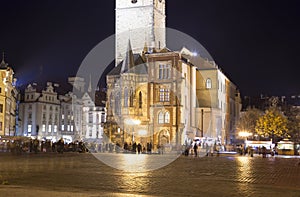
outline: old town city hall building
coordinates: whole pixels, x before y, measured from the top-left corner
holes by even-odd
[[[107,76],[107,120],[104,132],[112,142],[121,144],[135,142],[144,144],[152,142],[153,146],[163,145],[169,150],[178,148],[195,137],[204,137],[211,138],[222,144],[230,143],[234,133],[235,122],[238,118],[241,104],[239,94],[235,85],[225,76],[214,62],[208,61],[201,57],[195,58],[189,50],[184,48],[180,51],[171,51],[166,47],[165,14],[165,0],[116,0],[116,66]]]

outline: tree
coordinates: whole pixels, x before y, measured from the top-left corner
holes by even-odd
[[[289,105],[284,105],[282,108],[283,111],[288,120],[288,128],[290,137],[294,140],[297,141],[300,139],[300,109],[296,107]]]
[[[287,118],[283,115],[283,113],[276,108],[275,107],[271,107],[270,109],[265,112],[265,114],[258,119],[255,129],[258,134],[265,137],[272,137],[274,141],[274,136],[281,137],[287,134],[288,130],[288,122]]]
[[[241,115],[240,119],[238,121],[236,126],[239,131],[246,131],[252,133],[253,137],[255,133],[255,129],[256,123],[259,118],[263,113],[261,110],[254,108],[250,108],[249,106],[246,111],[242,112]]]

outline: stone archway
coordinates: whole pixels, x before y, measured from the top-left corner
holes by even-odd
[[[170,134],[168,130],[163,130],[159,132],[158,139],[158,146],[159,144],[160,148],[163,148],[163,152],[169,152],[171,150],[170,139]]]
[[[170,144],[170,134],[168,130],[163,130],[159,132],[159,137],[158,141],[160,145],[165,145]]]

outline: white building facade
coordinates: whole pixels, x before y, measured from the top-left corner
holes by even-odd
[[[96,106],[95,105],[87,93],[83,93],[81,98],[71,92],[63,95],[58,94],[55,89],[59,88],[58,85],[48,82],[46,89],[39,92],[35,84],[29,84],[25,90],[24,98],[20,104],[19,108],[20,126],[18,135],[32,137],[30,136],[40,139],[56,141],[63,138],[66,143],[69,143],[76,140],[80,141],[83,140],[97,140],[102,138],[103,130],[103,122],[106,121],[106,112],[105,108]]]

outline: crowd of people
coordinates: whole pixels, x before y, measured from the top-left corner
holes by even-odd
[[[166,151],[166,146],[161,144],[155,146],[150,142],[145,143],[145,144],[133,142],[124,142],[123,144],[117,143],[115,144],[102,142],[102,143],[75,141],[67,144],[61,137],[57,142],[53,142],[50,140],[40,140],[36,139],[20,140],[1,140],[0,147],[0,152],[23,153],[56,152],[54,153],[72,152],[76,152],[83,153],[87,152],[98,153],[122,153],[145,154],[163,154],[168,151]],[[216,142],[212,143],[197,141],[192,141],[191,143],[182,146],[182,154],[186,156],[192,155],[196,157],[198,156],[200,152],[205,154],[205,156],[210,156],[219,155],[219,153],[226,150],[226,146],[222,146],[221,143]],[[267,147],[261,147],[257,150],[249,146],[247,147],[240,145],[234,147],[234,151],[241,155],[245,155],[247,154],[252,157],[254,153],[258,153],[265,157],[269,153]]]
[[[86,152],[88,151],[85,145],[82,141],[75,141],[68,144],[64,142],[62,138],[56,142],[53,142],[49,140],[40,140],[36,139],[20,140],[21,139],[13,140],[7,140],[3,141],[0,145],[0,151],[3,152],[9,152],[18,154],[23,153],[28,153],[49,152],[55,152],[59,153],[68,152]]]
[[[225,147],[221,145],[222,144],[216,142],[213,144],[207,142],[195,141],[183,146],[184,150],[183,149],[183,153],[185,156],[194,155],[196,158],[199,154],[199,152],[204,152],[205,154],[205,156],[212,156],[215,154],[213,153],[219,154],[220,151],[224,151],[225,149]]]
[[[101,142],[103,143],[88,143],[87,146],[90,152],[97,152],[102,153],[100,152],[117,153],[124,153],[143,154],[150,154],[154,153],[163,154],[165,151],[165,146],[163,145],[157,145],[155,149],[154,145],[150,142],[148,142],[144,144],[143,143],[131,142],[124,142],[124,144],[122,144],[118,142],[116,144],[112,143],[107,143]]]

